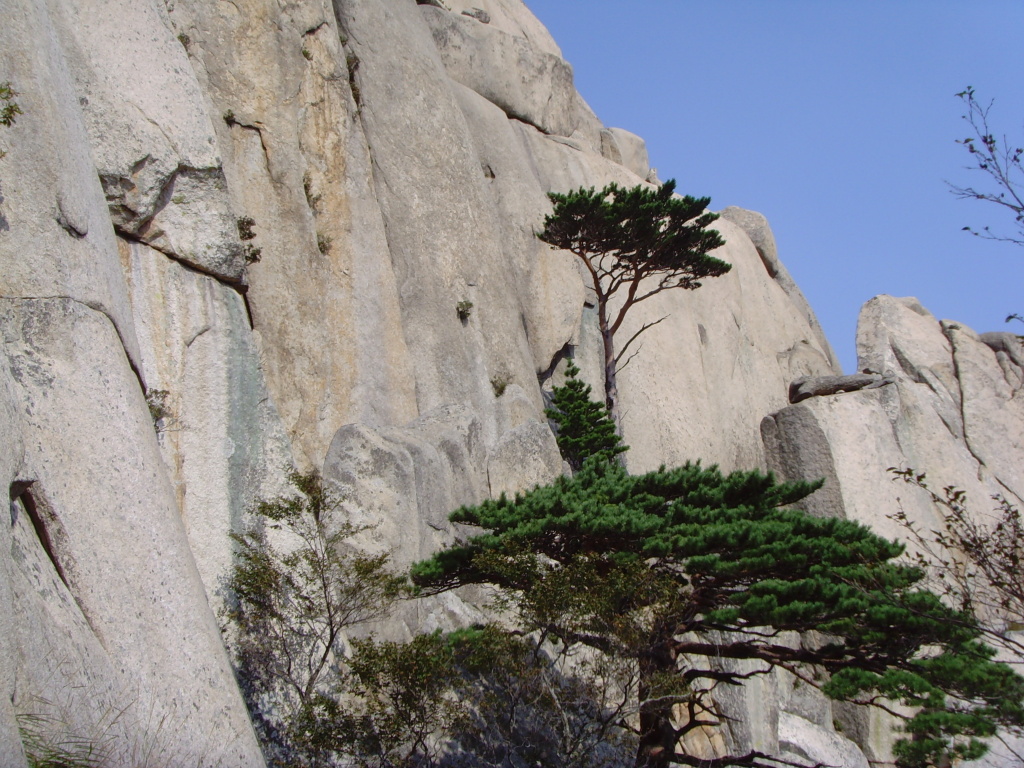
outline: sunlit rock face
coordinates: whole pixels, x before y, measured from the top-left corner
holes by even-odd
[[[0,132],[0,184],[0,465],[12,504],[0,543],[0,765],[24,766],[18,716],[54,717],[82,739],[112,738],[112,764],[129,763],[135,750],[150,749],[166,764],[257,766],[262,761],[223,646],[217,621],[233,551],[230,534],[249,523],[252,503],[286,492],[288,471],[320,469],[354,521],[372,525],[358,544],[406,565],[451,540],[450,509],[549,482],[565,470],[542,409],[571,356],[600,392],[600,354],[592,296],[579,261],[535,238],[551,208],[548,193],[655,179],[642,137],[603,125],[573,87],[572,70],[549,34],[520,0],[448,2],[449,10],[408,0],[235,0],[84,0],[75,3],[11,0],[5,9],[0,83],[10,81],[24,114]],[[790,382],[841,374],[813,313],[781,263],[769,225],[760,214],[728,207],[717,224],[732,271],[694,291],[664,293],[634,309],[622,331],[626,337],[660,317],[619,379],[628,467],[639,472],[696,458],[729,469],[759,466],[836,479],[808,503],[820,514],[847,514],[885,526],[882,501],[895,503],[896,489],[874,465],[907,462],[962,483],[1020,489],[1020,366],[1013,338],[986,338],[935,321],[909,303],[880,298],[861,341],[864,364],[893,384],[787,405]],[[694,750],[754,749],[855,766],[855,746],[815,712],[824,704],[780,676],[722,697],[721,706],[738,723]],[[449,596],[405,611],[383,632],[395,637],[474,620],[474,604]],[[103,713],[126,711],[113,725]]]
[[[866,376],[853,378],[875,379],[878,385],[810,397],[766,417],[761,426],[770,467],[786,479],[825,479],[825,486],[802,503],[810,514],[845,517],[867,524],[887,538],[906,538],[906,531],[894,518],[899,511],[921,532],[943,530],[941,511],[927,491],[899,481],[890,470],[915,469],[938,494],[944,486],[955,486],[966,492],[969,510],[981,524],[992,525],[993,495],[1001,495],[1017,506],[1024,498],[1024,479],[1020,473],[1024,454],[1024,344],[1014,334],[978,334],[955,322],[937,320],[916,299],[879,296],[865,304],[859,319],[857,343],[859,367]],[[871,760],[887,760],[894,732],[879,713],[836,708],[836,716],[847,724],[847,732],[859,732],[865,752]]]

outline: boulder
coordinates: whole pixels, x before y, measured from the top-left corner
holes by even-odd
[[[869,768],[868,760],[856,744],[830,728],[826,728],[793,714],[782,712],[779,717],[779,745],[782,757],[804,764],[815,765],[844,766],[842,768]]]
[[[357,424],[345,425],[338,430],[325,459],[323,474],[325,483],[334,488],[344,500],[344,509],[355,523],[373,526],[359,544],[372,551],[390,551],[398,567],[404,567],[431,554],[450,538],[451,526],[447,518],[449,513],[462,503],[477,503],[487,497],[486,458],[479,421],[465,408],[445,407],[428,414],[400,428],[375,428]]]
[[[550,484],[561,474],[562,459],[550,427],[545,423],[529,421],[503,434],[497,444],[490,450],[487,461],[488,488],[490,497],[495,498],[505,495],[512,497],[518,493],[530,490],[536,486]]]
[[[624,166],[642,180],[647,180],[651,170],[645,141],[637,135],[619,128],[606,128],[601,133],[601,154],[607,158]]]
[[[893,379],[874,374],[856,374],[845,376],[801,377],[790,384],[789,393],[789,402],[795,404],[812,397],[825,396],[854,391],[874,388],[893,383]]]

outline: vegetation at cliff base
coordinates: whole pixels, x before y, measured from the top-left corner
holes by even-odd
[[[572,367],[550,410],[566,460],[578,470],[528,492],[458,509],[450,518],[477,531],[412,567],[411,578],[421,598],[468,585],[491,585],[502,621],[448,633],[419,634],[407,643],[346,637],[356,625],[382,617],[407,590],[405,579],[392,573],[386,556],[367,557],[348,550],[346,539],[361,530],[345,521],[337,499],[316,475],[294,476],[295,496],[258,505],[255,526],[236,538],[239,549],[230,587],[237,600],[228,611],[238,676],[271,765],[294,768],[320,766],[488,768],[541,764],[547,768],[810,767],[814,764],[751,749],[710,757],[693,749],[693,736],[726,726],[722,692],[780,670],[831,699],[878,707],[903,724],[894,752],[899,768],[921,768],[980,757],[998,728],[1024,726],[1024,680],[994,658],[975,616],[924,587],[924,570],[900,560],[904,547],[846,519],[812,517],[789,506],[817,489],[817,483],[782,483],[758,471],[724,473],[697,463],[631,476],[615,458],[624,448],[604,404],[594,403]]]
[[[391,573],[387,555],[369,556],[348,550],[347,539],[362,531],[341,515],[339,499],[325,486],[317,473],[291,475],[294,495],[257,504],[250,529],[232,536],[236,544],[235,564],[227,584],[231,600],[225,613],[237,676],[270,763],[284,766],[325,765],[321,736],[310,724],[318,713],[333,706],[346,674],[342,659],[343,631],[385,617],[406,586],[404,577]]]
[[[816,489],[812,483],[780,483],[758,472],[724,473],[695,464],[634,476],[597,450],[574,475],[509,499],[505,497],[455,511],[450,519],[482,531],[414,566],[411,577],[422,593],[434,593],[470,584],[492,584],[502,589],[524,633],[540,633],[561,646],[582,648],[633,665],[637,718],[617,723],[638,741],[635,766],[702,765],[772,766],[785,762],[755,751],[706,761],[686,750],[686,736],[694,730],[723,725],[714,697],[717,687],[738,685],[774,669],[784,669],[833,698],[883,707],[903,722],[907,736],[895,746],[900,766],[926,766],[941,758],[972,759],[986,751],[982,739],[994,734],[998,725],[1024,722],[1024,682],[1006,665],[995,663],[972,616],[944,604],[937,595],[921,587],[922,570],[895,561],[904,549],[856,523],[838,518],[816,518],[786,507]]]

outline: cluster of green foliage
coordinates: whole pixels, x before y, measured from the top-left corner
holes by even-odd
[[[15,124],[17,116],[23,114],[22,110],[14,98],[20,94],[12,88],[11,83],[8,81],[0,84],[0,102],[2,102],[2,106],[0,106],[0,124],[6,127],[10,127]]]
[[[236,546],[235,564],[227,585],[233,600],[227,609],[236,671],[255,724],[272,761],[280,765],[323,765],[319,733],[308,724],[318,719],[316,713],[335,705],[346,672],[338,657],[344,630],[384,617],[403,592],[406,580],[390,572],[386,555],[370,556],[346,550],[346,540],[363,530],[342,517],[338,500],[324,485],[316,473],[291,476],[296,492],[293,496],[262,502],[255,508],[255,523],[249,530],[233,535]],[[307,763],[299,759],[300,755],[312,756]]]
[[[18,115],[24,114],[23,113],[18,103],[13,99],[20,94],[12,88],[11,83],[8,81],[0,84],[0,125],[6,127],[10,127],[14,125]],[[0,149],[0,159],[2,159],[7,153]]]
[[[345,638],[356,626],[384,617],[406,590],[406,579],[391,572],[387,556],[370,557],[346,551],[346,539],[362,530],[341,517],[338,501],[316,474],[293,475],[294,496],[258,504],[252,529],[236,536],[236,561],[227,587],[235,600],[225,612],[237,676],[269,763],[280,768],[419,766],[436,765],[451,768],[541,764],[555,768],[598,768],[624,764],[628,750],[614,732],[615,707],[600,702],[605,692],[595,679],[611,680],[612,665],[580,662],[567,651],[489,624],[450,634],[419,634],[407,643]]]
[[[540,632],[566,646],[584,647],[634,666],[639,717],[635,727],[627,719],[616,723],[639,741],[636,766],[704,765],[682,747],[685,735],[696,728],[721,724],[712,699],[717,685],[740,685],[753,676],[781,667],[835,699],[864,703],[899,702],[915,714],[889,707],[910,736],[896,745],[900,766],[926,766],[943,756],[968,759],[981,755],[998,725],[1024,723],[1024,681],[1003,664],[994,663],[972,615],[946,606],[937,595],[921,587],[922,570],[895,561],[904,549],[856,523],[837,518],[816,518],[786,507],[816,489],[812,483],[779,483],[758,472],[723,473],[695,464],[633,476],[605,455],[586,456],[580,472],[511,499],[505,497],[455,511],[450,519],[484,531],[414,566],[411,577],[422,593],[435,593],[469,584],[493,584],[504,590],[524,632]],[[715,765],[769,766],[777,763],[767,755],[750,753],[719,758]],[[794,631],[812,639],[795,646],[781,634]],[[755,671],[722,660],[757,661]],[[680,705],[689,715],[680,722],[676,716]]]
[[[596,298],[599,328],[604,348],[605,399],[614,423],[619,423],[617,373],[630,361],[621,362],[631,345],[646,331],[665,318],[644,324],[616,349],[614,340],[631,308],[663,291],[676,288],[691,290],[701,287],[701,280],[726,274],[732,266],[708,254],[725,243],[719,233],[707,227],[719,217],[706,211],[710,198],[676,197],[674,179],[657,188],[641,185],[625,189],[613,183],[600,190],[582,188],[564,195],[555,193],[548,195],[555,206],[538,238],[554,247],[570,251],[583,262]]]
[[[592,400],[592,387],[578,378],[580,371],[571,360],[565,370],[566,379],[562,387],[554,387],[550,406],[544,412],[556,425],[556,440],[562,456],[574,472],[581,469],[586,458],[595,456],[610,460],[627,450],[617,432],[606,405]]]

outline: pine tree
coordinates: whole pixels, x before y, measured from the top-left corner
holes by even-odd
[[[860,702],[890,700],[917,710],[904,720],[909,738],[898,744],[899,766],[926,766],[939,757],[974,758],[986,750],[980,739],[993,734],[998,724],[1024,724],[1024,681],[1005,665],[994,663],[971,617],[947,607],[935,595],[919,587],[921,570],[894,562],[904,549],[852,521],[813,517],[784,507],[815,490],[816,484],[778,482],[758,472],[723,473],[694,464],[632,477],[615,463],[597,457],[585,462],[580,472],[511,499],[503,498],[453,512],[451,520],[486,530],[464,542],[451,546],[412,568],[412,579],[422,592],[435,593],[467,584],[497,584],[517,608],[522,632],[538,631],[567,645],[584,645],[635,665],[639,714],[637,767],[664,768],[672,764],[714,766],[777,766],[779,761],[755,752],[704,762],[682,750],[682,737],[692,729],[720,724],[711,698],[717,685],[740,685],[754,673],[729,666],[729,660],[761,661],[761,673],[783,667],[836,699]],[[819,632],[818,640],[795,646],[779,638],[782,631]],[[689,714],[681,723],[674,715],[681,709]]]
[[[571,361],[566,370],[566,381],[562,386],[554,388],[551,405],[544,413],[557,424],[556,440],[562,455],[574,472],[582,468],[584,462],[591,457],[601,457],[610,460],[627,450],[617,432],[606,405],[591,400],[592,388],[577,377],[581,371]]]
[[[555,206],[538,238],[557,248],[569,250],[584,263],[596,296],[599,328],[603,340],[605,400],[614,423],[619,428],[617,373],[629,361],[622,362],[625,353],[641,334],[665,318],[646,323],[616,350],[613,339],[633,306],[665,290],[676,288],[691,290],[701,287],[701,280],[727,273],[732,266],[709,255],[710,251],[725,244],[718,231],[706,228],[719,216],[705,211],[711,199],[674,196],[675,182],[670,180],[657,188],[641,185],[626,189],[613,183],[600,190],[582,188],[565,195],[554,193],[549,195]],[[613,299],[619,301],[613,311],[611,304]]]

